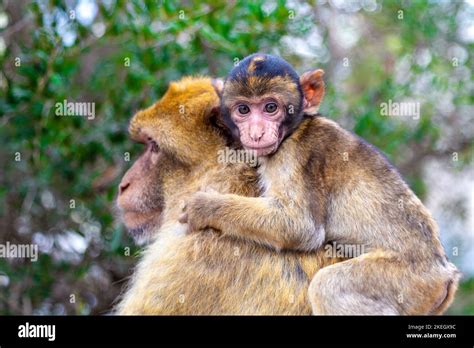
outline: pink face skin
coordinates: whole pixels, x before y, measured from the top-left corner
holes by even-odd
[[[280,130],[280,123],[284,120],[286,111],[283,104],[274,98],[268,97],[255,97],[257,98],[247,99],[242,98],[234,103],[230,110],[232,119],[238,128],[240,135],[240,140],[244,148],[248,150],[255,151],[257,156],[266,156],[271,154],[277,150],[280,142],[283,138],[283,134],[279,134]]]

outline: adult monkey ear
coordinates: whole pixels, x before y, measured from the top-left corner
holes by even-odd
[[[303,91],[304,97],[304,101],[303,112],[308,115],[316,115],[318,111],[321,102],[324,96],[325,92],[325,86],[323,78],[324,72],[321,68],[316,70],[306,72],[300,76],[300,83]]]
[[[213,86],[219,97],[223,96],[222,95],[222,93],[224,86],[224,80],[221,78],[213,78],[212,80],[211,78],[211,83]]]

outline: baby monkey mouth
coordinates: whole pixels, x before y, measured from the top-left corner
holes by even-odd
[[[257,156],[265,156],[271,154],[276,151],[276,150],[278,146],[278,142],[271,143],[273,144],[262,146],[254,146],[256,145],[249,146],[245,146],[246,150],[255,152]]]

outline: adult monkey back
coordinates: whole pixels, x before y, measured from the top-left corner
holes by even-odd
[[[256,152],[260,163],[259,178],[262,189],[261,197],[248,197],[210,192],[197,192],[187,204],[182,220],[188,222],[193,231],[210,226],[221,231],[224,236],[240,237],[281,250],[317,251],[327,242],[364,246],[363,255],[322,269],[315,275],[310,288],[310,298],[315,313],[330,314],[417,314],[442,313],[452,301],[459,276],[455,266],[448,261],[439,240],[438,227],[426,209],[383,155],[372,146],[323,117],[303,117],[304,113],[317,109],[324,93],[321,69],[306,73],[300,79],[289,64],[280,58],[262,54],[256,54],[246,58],[230,72],[223,89],[222,114],[235,139],[245,148]]]
[[[190,196],[202,187],[210,186],[220,192],[251,196],[258,195],[255,171],[244,164],[218,163],[218,152],[225,148],[226,140],[213,123],[212,109],[218,107],[220,100],[208,78],[196,79],[185,79],[171,85],[161,100],[149,108],[136,114],[130,124],[130,134],[133,139],[146,145],[145,151],[124,176],[119,188],[118,205],[121,209],[127,227],[134,233],[143,234],[150,233],[156,236],[154,241],[148,245],[126,292],[117,309],[119,314],[308,314],[312,312],[307,293],[310,279],[321,268],[339,260],[326,258],[323,251],[310,254],[293,251],[281,253],[245,240],[212,232],[186,234],[186,227],[178,222],[183,203],[189,200]]]

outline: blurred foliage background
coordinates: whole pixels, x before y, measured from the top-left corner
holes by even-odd
[[[201,2],[92,0],[46,1],[2,0],[0,9],[0,243],[39,244],[40,260],[0,259],[0,314],[103,314],[109,311],[136,262],[139,252],[115,216],[114,199],[120,176],[130,164],[126,159],[128,153],[134,158],[141,148],[127,139],[128,120],[136,111],[153,103],[164,93],[170,81],[192,73],[224,77],[238,59],[257,51],[279,55],[291,62],[300,73],[315,67],[323,68],[328,89],[321,112],[383,150],[440,223],[443,243],[451,260],[464,272],[462,286],[449,314],[474,314],[473,133],[473,83],[474,1],[390,1],[366,0],[302,2],[294,1],[223,1]],[[64,100],[95,103],[95,119],[56,116],[54,104]],[[420,119],[381,116],[380,105],[389,101],[421,103]]]

